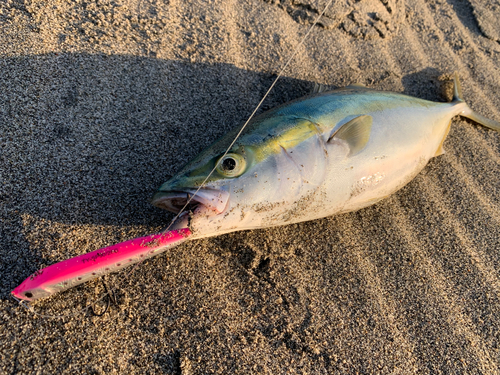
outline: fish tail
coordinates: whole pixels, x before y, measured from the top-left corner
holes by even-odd
[[[453,81],[454,79],[454,87],[453,102],[464,102],[461,86],[457,72],[456,73],[455,71]]]
[[[464,103],[465,105],[464,109],[458,115],[468,118],[481,125],[496,131],[500,132],[500,123],[496,121],[489,119],[478,113],[472,110],[465,102],[463,98],[462,93],[460,82],[457,73],[455,73],[454,78],[454,86],[453,103]]]

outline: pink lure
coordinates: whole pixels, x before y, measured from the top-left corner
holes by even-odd
[[[130,240],[71,258],[37,271],[11,292],[14,296],[23,300],[32,301],[70,288],[82,283],[121,269],[125,267],[156,255],[184,241],[191,235],[191,231],[187,228],[173,230],[163,233],[150,235]]]

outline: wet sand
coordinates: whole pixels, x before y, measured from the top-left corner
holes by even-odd
[[[108,286],[117,286],[117,303],[101,318],[79,310],[105,292],[101,281],[91,282],[33,305],[40,314],[71,315],[63,320],[37,317],[9,298],[11,290],[36,270],[61,260],[164,228],[173,216],[148,204],[154,190],[214,140],[245,121],[324,5],[326,0],[238,1],[34,1],[9,0],[0,7],[0,373],[15,374],[89,373],[150,374],[376,374],[500,374],[500,134],[456,117],[444,146],[447,153],[436,158],[405,188],[374,206],[355,212],[305,223],[255,231],[240,232],[187,243],[144,263],[128,277],[127,271],[105,278]],[[467,103],[478,112],[500,122],[500,43],[498,2],[368,0],[351,4],[338,1],[327,11],[265,103],[263,110],[310,93],[316,82],[336,89],[353,82],[437,101],[448,101],[451,96],[449,78],[458,71]]]

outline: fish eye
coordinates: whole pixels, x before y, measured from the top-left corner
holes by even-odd
[[[239,154],[229,153],[218,160],[217,165],[217,171],[221,174],[227,177],[237,177],[242,174],[245,170],[246,166],[246,162],[244,158]]]
[[[230,157],[228,157],[224,159],[222,163],[222,169],[225,171],[233,171],[236,167],[236,160]]]
[[[27,298],[32,298],[33,296],[34,295],[30,292],[26,292],[25,295]]]

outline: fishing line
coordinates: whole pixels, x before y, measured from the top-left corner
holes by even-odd
[[[206,184],[209,179],[216,170],[222,160],[230,151],[247,126],[260,108],[276,84],[297,54],[300,48],[304,43],[312,31],[333,1],[334,0],[329,0],[323,10],[316,18],[290,56],[283,67],[281,69],[271,85],[243,125],[231,143],[210,172],[194,193],[189,195],[186,203],[172,220],[168,226],[161,233],[168,232],[171,227],[185,210],[193,199]],[[72,317],[76,316],[82,312],[87,311],[94,304],[103,300],[119,287],[110,288],[101,298],[95,300],[93,304],[88,305],[72,314],[62,315],[46,315],[35,312],[33,306],[26,306],[23,301],[11,295],[11,296],[23,306],[36,315],[46,318],[56,318],[60,319],[68,317]],[[132,269],[121,279],[120,283],[123,283],[142,263],[146,259],[142,259],[132,267]]]

